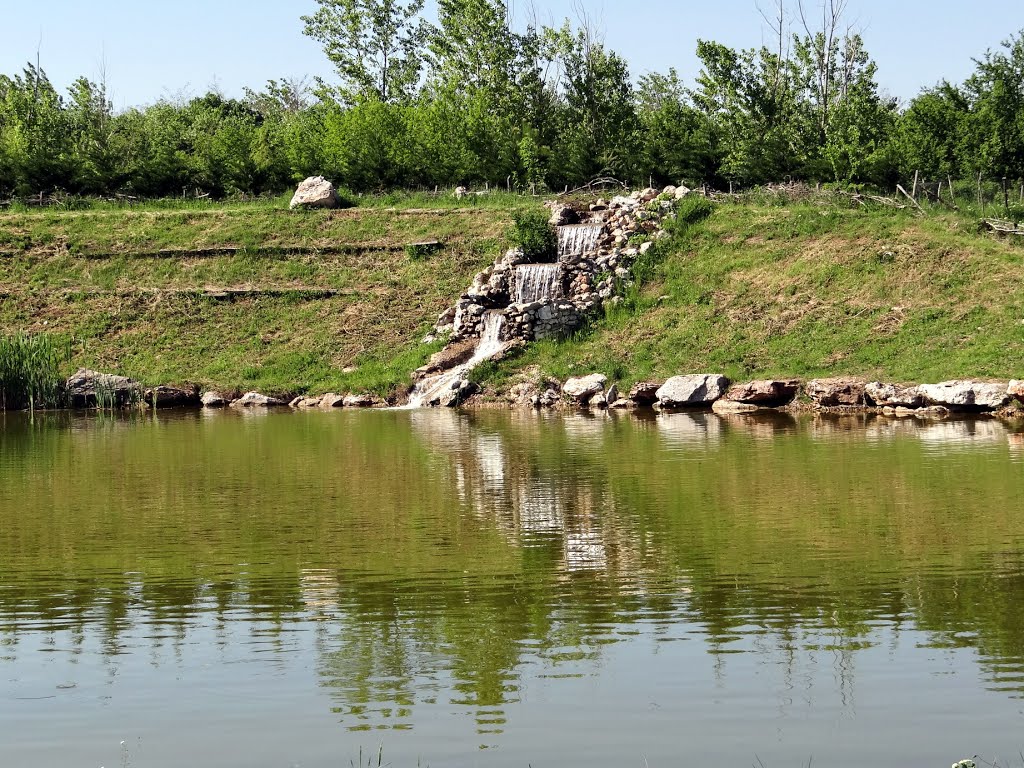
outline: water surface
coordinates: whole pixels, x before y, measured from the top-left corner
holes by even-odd
[[[644,765],[712,764],[781,766],[945,765],[973,753],[1012,765],[1024,740],[1024,436],[998,421],[900,422],[870,418],[674,416],[570,418],[533,414],[408,412],[276,414],[209,413],[130,418],[7,415],[0,424],[0,766],[340,766],[383,747],[385,762],[400,766]]]

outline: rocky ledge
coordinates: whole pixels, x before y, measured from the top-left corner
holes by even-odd
[[[837,377],[802,381],[798,379],[772,379],[733,384],[722,374],[692,374],[673,377],[663,382],[645,382],[634,385],[626,397],[620,397],[618,387],[601,374],[592,374],[560,382],[550,379],[534,382],[520,382],[511,388],[503,399],[515,407],[579,409],[632,409],[653,408],[661,411],[707,409],[722,413],[745,413],[766,410],[810,410],[832,412],[871,412],[893,417],[912,416],[932,418],[952,413],[996,413],[1018,415],[1024,402],[1024,381],[999,382],[968,380],[957,380],[931,384],[905,384],[867,381],[850,377]]]

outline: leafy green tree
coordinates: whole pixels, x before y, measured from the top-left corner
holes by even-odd
[[[566,29],[561,33],[564,72],[562,78],[564,105],[560,115],[560,134],[555,153],[562,179],[570,183],[582,183],[605,173],[628,179],[635,173],[638,123],[634,100],[634,93],[627,64],[620,56],[595,40],[587,29],[571,34]]]
[[[969,106],[969,115],[961,143],[962,165],[974,172],[988,173],[997,176],[1024,177],[1024,31],[1003,42],[1001,51],[987,52],[976,64],[976,72],[964,83],[964,93]]]
[[[659,184],[677,183],[683,179],[703,178],[705,168],[701,152],[701,122],[699,114],[688,101],[685,88],[676,70],[671,68],[667,75],[651,73],[640,78],[636,95],[642,142],[641,172],[658,180]]]
[[[44,71],[30,64],[26,66],[22,74],[14,77],[0,76],[0,135],[3,141],[5,161],[11,169],[11,182],[7,182],[16,192],[27,195],[45,191],[68,188],[72,180],[74,164],[74,150],[63,102]]]
[[[694,100],[706,123],[710,145],[707,151],[721,156],[720,175],[744,183],[759,183],[781,179],[797,173],[804,160],[805,152],[797,124],[798,104],[793,69],[789,63],[767,49],[738,51],[714,42],[699,41],[697,52],[703,66],[698,76]]]
[[[321,43],[327,56],[334,64],[342,82],[339,92],[343,102],[351,104],[366,99],[373,99],[386,103],[406,101],[414,95],[419,83],[422,65],[423,45],[429,29],[420,16],[425,0],[409,0],[403,3],[398,0],[317,0],[318,10],[311,15],[302,17],[305,27],[305,34]]]
[[[901,162],[901,170],[904,176],[920,171],[933,178],[959,177],[962,171],[959,155],[961,137],[965,135],[969,111],[968,99],[959,88],[946,82],[925,91],[912,101],[904,113],[900,116],[897,137]]]

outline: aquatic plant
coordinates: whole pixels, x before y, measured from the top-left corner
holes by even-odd
[[[70,343],[48,335],[17,335],[0,336],[0,410],[31,409],[57,405],[61,400],[63,389],[62,367],[70,360]]]

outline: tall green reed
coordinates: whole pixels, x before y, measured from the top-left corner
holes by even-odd
[[[17,335],[0,335],[0,410],[33,409],[59,405],[63,394],[62,368],[71,358],[70,342],[47,335]]]

